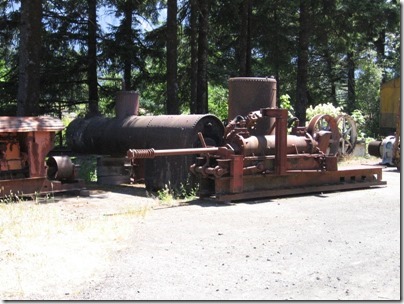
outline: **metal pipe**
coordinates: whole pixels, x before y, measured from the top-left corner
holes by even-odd
[[[283,140],[282,136],[270,135],[264,136],[251,136],[245,138],[241,136],[235,136],[229,144],[232,147],[236,154],[241,154],[245,156],[249,156],[253,155],[257,156],[272,155],[276,155],[279,157],[282,155],[290,154],[307,153],[311,154],[316,152],[317,142],[314,140],[303,136],[287,135]],[[278,148],[280,151],[276,152]]]
[[[152,159],[156,157],[163,156],[169,156],[190,155],[208,153],[215,153],[220,149],[217,147],[208,147],[206,148],[194,148],[174,149],[170,149],[154,150],[153,148],[149,149],[129,149],[127,152],[127,157],[130,159]]]
[[[377,157],[381,157],[382,153],[381,152],[381,147],[382,141],[373,141],[368,144],[368,151],[369,155]]]
[[[65,156],[51,156],[47,159],[46,163],[47,167],[47,177],[51,180],[57,180],[61,181],[66,180],[74,180],[75,176],[75,167],[70,158],[71,157]]]

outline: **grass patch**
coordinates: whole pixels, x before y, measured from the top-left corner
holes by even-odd
[[[59,204],[39,204],[32,201],[10,204],[0,204],[0,255],[1,259],[0,295],[2,300],[31,299],[31,295],[44,299],[48,299],[50,293],[57,299],[62,299],[67,294],[73,294],[80,290],[80,283],[87,279],[91,279],[99,269],[108,265],[111,258],[111,253],[127,246],[129,239],[133,233],[134,225],[146,216],[149,206],[120,208],[112,214],[98,213],[94,216],[84,216],[69,206],[65,208]],[[84,207],[84,203],[77,202],[77,209]]]
[[[199,189],[199,185],[194,186],[192,187],[190,182],[187,182],[185,185],[181,183],[179,189],[172,188],[170,184],[166,185],[163,189],[157,191],[157,197],[161,204],[166,205],[172,205],[176,202],[185,203],[192,200],[197,199],[197,193]]]
[[[381,162],[381,159],[370,155],[368,154],[364,155],[366,156],[359,156],[347,155],[340,159],[340,162],[339,160],[338,165],[342,167],[352,165],[371,164],[377,164]]]

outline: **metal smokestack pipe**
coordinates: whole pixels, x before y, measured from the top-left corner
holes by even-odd
[[[116,93],[116,97],[115,114],[117,118],[122,119],[126,117],[135,115],[136,116],[138,115],[139,105],[139,93],[135,91],[120,91]]]

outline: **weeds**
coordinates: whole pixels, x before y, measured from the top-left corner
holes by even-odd
[[[195,183],[190,182],[190,181],[189,177],[187,181],[185,184],[181,183],[179,188],[178,189],[171,187],[170,181],[163,189],[157,191],[157,197],[161,203],[168,203],[172,202],[176,200],[181,200],[188,201],[193,200],[197,198],[197,194],[199,190],[199,184],[194,185]]]
[[[92,156],[88,157],[74,158],[74,163],[79,166],[78,176],[87,182],[96,182],[97,180],[97,162],[96,157],[90,157]]]
[[[3,186],[0,190],[0,204],[22,203],[23,202],[29,200],[31,200],[37,204],[41,202],[41,201],[48,202],[55,202],[55,198],[53,188],[53,183],[51,183],[51,186],[52,190],[50,193],[46,193],[42,194],[36,191],[31,195],[24,194],[22,191],[17,191],[17,193],[14,193],[12,189],[11,191],[10,189],[9,194],[3,194],[4,192],[4,188]]]
[[[160,202],[164,203],[168,203],[173,201],[175,198],[174,192],[169,183],[169,185],[166,184],[164,188],[160,190],[157,191],[157,196]]]
[[[187,187],[182,184],[181,183],[180,190],[180,197],[185,199],[188,200],[192,200],[197,198],[197,194],[199,190],[199,184],[198,184],[195,186],[191,187]]]
[[[33,292],[39,296],[49,294],[49,290],[58,297],[62,297],[66,291],[65,287],[69,284],[69,293],[80,289],[80,283],[93,277],[97,269],[101,269],[107,265],[112,252],[126,247],[133,233],[134,225],[146,215],[149,208],[147,204],[140,207],[131,205],[123,206],[113,213],[88,215],[80,212],[82,206],[86,205],[86,201],[77,201],[62,208],[59,204],[37,204],[33,201],[27,201],[20,204],[0,204],[0,236],[2,264],[2,276],[0,276],[0,294],[3,299],[19,299],[28,298]],[[52,195],[47,197],[52,200]],[[38,192],[36,197],[40,199]]]
[[[18,203],[23,201],[23,192],[17,191],[17,193],[13,193],[12,189],[11,191],[10,189],[9,194],[4,194],[0,199],[0,203],[8,204],[13,203]],[[3,186],[0,190],[0,195],[1,195],[5,192]]]

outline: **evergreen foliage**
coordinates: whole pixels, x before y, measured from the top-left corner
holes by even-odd
[[[383,82],[400,76],[400,2],[393,0],[319,0],[282,1],[278,0],[259,1],[253,0],[185,0],[177,1],[176,38],[168,38],[175,37],[175,24],[168,26],[166,20],[168,5],[172,8],[173,1],[147,0],[48,0],[42,2],[42,20],[39,69],[35,76],[40,82],[37,100],[24,100],[39,105],[33,108],[26,106],[27,114],[49,114],[62,117],[63,113],[74,112],[84,115],[98,111],[106,116],[113,113],[115,92],[123,89],[139,91],[141,114],[165,114],[172,104],[175,113],[177,108],[183,113],[211,112],[226,120],[227,81],[230,77],[243,76],[265,77],[273,75],[277,80],[278,97],[287,96],[288,105],[295,110],[300,120],[306,119],[306,110],[321,104],[331,104],[349,114],[359,109],[366,119],[366,131],[374,136],[378,133],[379,88]],[[21,38],[21,0],[10,0],[0,2],[0,107],[2,115],[17,115],[17,101],[23,90],[20,56],[24,46]],[[167,65],[167,49],[176,57],[176,65]],[[96,16],[91,16],[91,5],[96,8]],[[96,76],[90,64],[96,65]],[[91,35],[91,29],[95,29],[95,36]],[[90,51],[95,42],[95,52]]]

